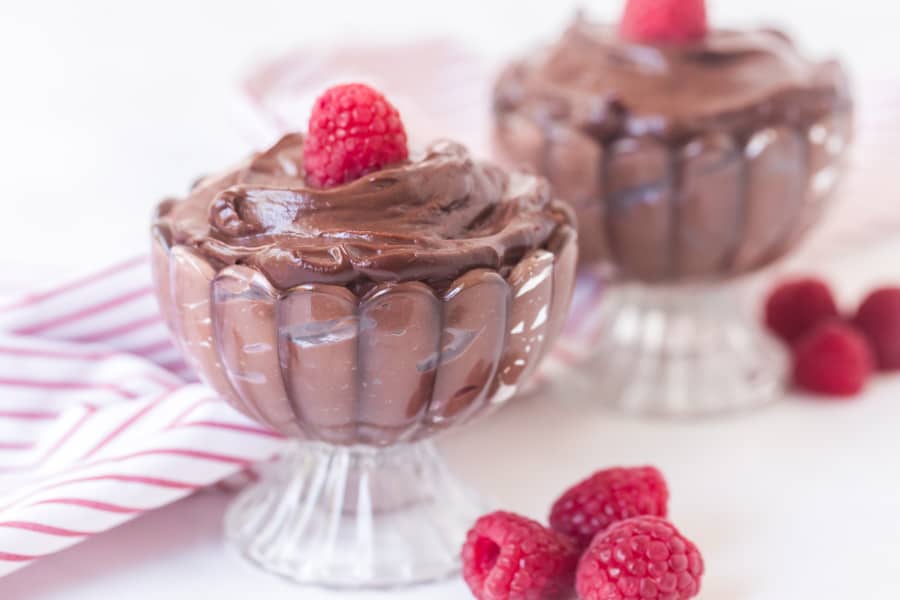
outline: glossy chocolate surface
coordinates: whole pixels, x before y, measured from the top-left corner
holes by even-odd
[[[283,289],[307,283],[356,284],[370,282],[421,280],[445,283],[474,268],[504,269],[513,266],[528,250],[543,245],[558,226],[568,218],[562,205],[555,205],[545,182],[517,174],[509,174],[494,165],[475,163],[462,146],[451,142],[434,143],[421,158],[365,176],[345,185],[322,190],[307,186],[303,178],[302,135],[285,136],[272,148],[226,174],[203,180],[161,220],[160,226],[168,229],[174,243],[189,246],[218,266],[242,263],[262,270],[276,287]]]
[[[788,37],[778,31],[713,31],[702,40],[683,45],[655,46],[627,42],[618,37],[612,28],[579,20],[566,31],[561,40],[535,57],[511,65],[499,79],[495,100],[498,112],[520,110],[551,120],[564,121],[598,139],[610,140],[620,136],[654,135],[667,141],[682,142],[713,130],[747,137],[762,126],[786,123],[808,126],[825,114],[848,105],[845,75],[836,62],[814,63],[802,58]]]

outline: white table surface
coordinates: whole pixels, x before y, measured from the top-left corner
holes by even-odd
[[[279,2],[227,3],[159,0],[139,7],[119,2],[4,2],[0,7],[0,162],[2,169],[0,269],[4,286],[87,266],[144,250],[148,212],[160,196],[181,192],[196,175],[227,164],[248,151],[232,102],[236,78],[254,61],[305,42],[361,36],[382,39],[450,33],[497,56],[554,32],[570,16],[574,2]],[[544,395],[522,399],[498,415],[441,439],[440,445],[459,474],[508,508],[541,518],[559,490],[598,467],[653,462],[665,471],[672,487],[672,518],[702,548],[708,564],[703,600],[818,600],[900,598],[895,555],[900,554],[900,476],[896,466],[900,453],[900,379],[887,377],[856,402],[828,404],[798,397],[740,418],[678,423],[634,420],[591,408],[587,400]],[[329,600],[348,596],[293,587],[257,572],[223,549],[219,520],[228,497],[209,491],[146,516],[0,580],[2,600],[175,599],[200,597]],[[715,11],[726,21],[785,20],[817,48],[838,47],[858,72],[900,81],[896,24],[900,8],[881,0],[831,3],[809,0],[767,0],[748,3],[720,0]],[[874,247],[822,267],[838,280],[848,301],[877,279],[900,281],[899,245]],[[418,598],[445,600],[469,598],[459,580],[403,593],[352,595],[363,600]],[[513,5],[520,21],[515,28],[501,25]],[[596,0],[596,10],[610,12],[615,2]]]

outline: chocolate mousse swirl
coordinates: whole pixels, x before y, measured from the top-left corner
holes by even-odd
[[[677,144],[702,133],[719,132],[748,136],[768,124],[790,124],[803,127],[832,112],[849,109],[850,99],[846,77],[838,62],[814,63],[802,58],[788,37],[778,31],[714,31],[701,40],[683,45],[655,46],[630,43],[618,37],[613,28],[578,19],[559,41],[537,56],[512,64],[499,79],[495,95],[495,110],[501,114],[516,111],[526,112],[545,122],[565,122],[604,142],[623,136],[651,135]]]
[[[548,184],[528,175],[508,174],[494,165],[475,163],[462,146],[449,142],[434,143],[421,158],[362,177],[354,182],[329,189],[315,189],[304,184],[301,134],[289,134],[264,153],[259,154],[229,173],[200,181],[186,198],[165,206],[156,224],[171,243],[190,246],[216,265],[243,264],[259,268],[277,288],[286,289],[306,283],[358,284],[363,288],[372,282],[421,280],[438,287],[477,267],[505,270],[517,263],[528,251],[544,247],[559,227],[571,224],[572,217],[564,205],[553,200]]]

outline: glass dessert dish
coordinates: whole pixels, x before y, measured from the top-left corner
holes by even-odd
[[[633,412],[668,415],[695,415],[756,406],[781,396],[787,365],[784,350],[761,329],[753,312],[741,310],[743,279],[788,254],[818,220],[840,181],[852,132],[852,103],[845,74],[837,62],[813,63],[802,57],[787,36],[774,30],[741,31],[712,30],[695,40],[677,44],[631,41],[614,29],[579,17],[558,42],[506,67],[494,88],[495,146],[504,161],[524,165],[546,176],[578,215],[581,267],[604,274],[611,284],[592,318],[600,331],[590,358],[574,378],[608,401]]]
[[[200,180],[186,198],[161,203],[152,229],[155,287],[164,317],[188,360],[220,396],[239,411],[292,439],[284,455],[265,469],[262,479],[236,498],[226,517],[227,534],[247,558],[268,570],[302,583],[349,588],[390,587],[438,579],[455,572],[466,530],[485,509],[480,498],[452,477],[430,439],[504,404],[531,373],[562,328],[572,294],[577,257],[576,236],[569,209],[554,199],[545,180],[473,161],[463,147],[450,142],[435,143],[422,155],[326,190],[313,187],[304,179],[302,134],[288,134],[273,147],[224,174]]]

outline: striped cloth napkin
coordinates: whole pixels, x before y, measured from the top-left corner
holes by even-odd
[[[152,293],[148,258],[139,257],[0,306],[0,577],[39,559],[217,482],[246,480],[246,468],[275,456],[285,441],[277,434],[234,411],[194,377],[170,341]],[[569,364],[581,350],[574,335],[548,359],[535,379],[538,383]],[[576,303],[586,308],[599,293],[597,286],[585,281],[578,288]]]
[[[209,388],[197,382],[169,340],[152,295],[148,259],[140,257],[48,290],[26,296],[0,308],[0,576],[34,561],[237,473],[277,452],[284,440],[220,403]]]

